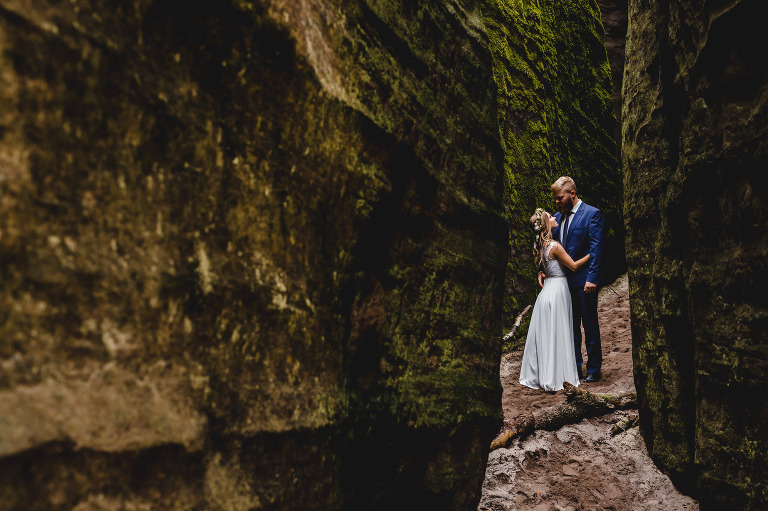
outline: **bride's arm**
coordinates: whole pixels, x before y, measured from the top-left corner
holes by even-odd
[[[556,259],[563,263],[566,266],[573,271],[576,271],[586,264],[590,257],[590,253],[576,261],[573,260],[559,243],[556,242],[550,253]]]

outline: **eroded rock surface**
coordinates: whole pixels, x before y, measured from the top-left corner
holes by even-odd
[[[516,247],[510,297],[533,292],[527,216],[540,202],[551,203],[547,185],[561,173],[575,176],[587,199],[610,213],[618,176],[612,148],[610,76],[595,3],[458,1],[420,3],[331,0],[232,0],[203,4],[168,0],[59,2],[0,0],[0,398],[0,502],[13,509],[473,509],[479,497],[489,442],[500,426],[499,344],[510,219]]]
[[[491,57],[478,3],[470,1],[425,4],[328,1],[229,1],[200,4],[173,0],[48,2],[4,0],[0,3],[0,403],[0,502],[10,509],[394,509],[406,499],[431,508],[468,508],[478,499],[488,443],[500,424],[498,365],[506,229],[502,217],[502,165]]]
[[[761,177],[768,164],[768,72],[763,54],[768,38],[762,25],[759,2],[657,1],[630,0],[624,83],[623,136],[624,185],[636,384],[640,401],[642,426],[651,456],[682,486],[699,494],[703,509],[763,509],[768,501],[768,431],[763,425],[768,409],[765,387],[768,382],[766,271],[767,222],[764,214],[768,198]]]

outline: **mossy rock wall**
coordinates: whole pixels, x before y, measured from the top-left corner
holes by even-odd
[[[627,254],[630,282],[635,379],[640,405],[642,430],[653,458],[684,489],[698,494],[703,509],[765,509],[768,504],[768,443],[766,386],[768,382],[768,313],[766,252],[768,232],[765,210],[768,199],[763,178],[768,164],[768,74],[763,51],[768,43],[760,2],[647,1],[630,0],[624,83],[623,154]]]
[[[504,0],[489,8],[486,17],[494,59],[494,73],[499,92],[499,124],[504,145],[506,182],[505,205],[509,227],[511,248],[506,281],[505,321],[508,328],[525,306],[534,302],[538,288],[532,250],[532,232],[527,222],[537,206],[552,212],[556,209],[549,186],[558,176],[569,175],[576,181],[580,197],[605,212],[607,233],[602,284],[611,281],[624,267],[621,209],[621,178],[615,154],[611,69],[607,58],[600,10],[594,0],[563,1],[557,0]]]
[[[488,445],[500,424],[499,344],[507,231],[503,215],[503,161],[492,59],[480,4],[471,0],[422,2],[231,0],[201,4],[171,0],[40,2],[0,1],[0,495],[3,509],[473,509],[479,497]]]
[[[620,160],[621,142],[621,134],[622,86],[625,56],[625,46],[628,20],[627,19],[628,0],[598,0],[602,23],[605,29],[605,45],[611,72],[614,116],[616,120],[613,129],[613,137],[616,143],[616,158]]]

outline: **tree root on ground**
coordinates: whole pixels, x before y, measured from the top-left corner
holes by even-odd
[[[586,418],[601,416],[618,410],[637,409],[637,397],[635,393],[608,394],[591,393],[564,381],[564,390],[566,402],[556,407],[537,411],[532,414],[520,416],[505,424],[500,434],[490,444],[490,450],[506,447],[516,438],[522,439],[537,430],[555,431],[568,424],[575,424]]]

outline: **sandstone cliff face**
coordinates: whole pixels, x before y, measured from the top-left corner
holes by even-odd
[[[537,2],[501,2],[489,9],[486,18],[494,54],[494,71],[499,91],[499,122],[505,148],[507,185],[506,204],[510,226],[511,254],[507,271],[507,300],[505,304],[505,319],[511,323],[524,306],[534,303],[537,287],[531,247],[532,236],[528,221],[537,206],[556,212],[549,186],[560,175],[570,175],[576,181],[581,199],[605,211],[607,237],[604,258],[604,283],[614,278],[623,266],[623,245],[620,197],[621,179],[615,153],[611,74],[604,44],[604,32],[597,3],[593,0],[570,2],[542,0]]]
[[[503,175],[491,57],[479,5],[472,0],[445,2],[223,1],[202,5],[174,0],[51,2],[2,0],[0,4],[0,453],[0,503],[10,509],[392,509],[405,504],[432,509],[470,509],[479,497],[487,446],[500,421],[498,368],[506,229],[502,217]]]
[[[613,130],[613,135],[616,142],[617,155],[620,159],[621,142],[622,83],[624,70],[626,36],[628,20],[627,16],[628,0],[598,0],[602,23],[605,31],[605,46],[611,71],[613,104],[614,115],[616,120]]]
[[[507,244],[511,231],[514,243],[508,295],[531,298],[534,281],[526,219],[534,207],[551,203],[547,185],[560,174],[571,174],[580,183],[583,197],[616,217],[617,172],[612,149],[610,77],[596,2],[422,2],[230,0],[204,6],[173,0],[55,2],[0,0],[0,462],[0,502],[12,509],[473,509],[478,499],[488,444],[500,421],[499,353]]]
[[[628,263],[630,271],[635,377],[641,405],[642,428],[653,458],[681,484],[699,493],[703,509],[763,509],[768,499],[768,432],[764,426],[768,408],[764,387],[768,384],[766,270],[766,188],[760,176],[768,164],[768,72],[763,55],[768,37],[762,25],[759,2],[653,1],[632,0],[629,4],[629,25],[624,83],[623,156]]]

